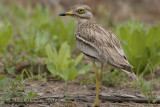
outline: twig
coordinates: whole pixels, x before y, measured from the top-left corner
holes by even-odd
[[[63,101],[67,100],[69,97],[70,101],[79,101],[91,103],[94,101],[95,96],[91,95],[71,95],[67,96],[63,94],[58,94],[59,95],[42,96],[44,97],[36,98],[24,101],[19,99],[16,99],[5,101],[6,104],[31,104],[36,103],[40,104],[45,103],[55,103],[57,101],[62,101],[63,98]],[[105,101],[118,102],[122,103],[123,102],[127,102],[144,103],[151,103],[160,104],[160,99],[157,99],[156,102],[150,101],[147,99],[142,95],[141,96],[139,95],[135,95],[121,94],[117,95],[119,94],[109,95],[105,94],[101,94],[99,97],[101,101]]]

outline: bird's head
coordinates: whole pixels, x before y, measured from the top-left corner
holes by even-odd
[[[90,7],[86,5],[75,5],[73,6],[72,6],[70,11],[69,12],[58,14],[61,16],[70,16],[74,17],[79,20],[82,19],[92,19],[93,18],[92,11]]]

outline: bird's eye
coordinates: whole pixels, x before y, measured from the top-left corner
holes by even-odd
[[[80,14],[84,13],[84,9],[79,9],[78,12]]]

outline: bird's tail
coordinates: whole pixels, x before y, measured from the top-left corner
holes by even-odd
[[[130,76],[134,79],[138,81],[139,81],[137,77],[133,71],[130,71],[130,72],[123,69],[121,69],[121,70]]]

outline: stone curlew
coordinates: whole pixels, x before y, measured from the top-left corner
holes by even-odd
[[[114,34],[109,30],[101,25],[95,23],[92,12],[91,8],[86,5],[74,5],[69,12],[63,13],[59,15],[62,16],[71,16],[77,19],[78,21],[77,27],[75,33],[75,38],[78,49],[80,49],[82,53],[89,57],[93,60],[94,67],[96,79],[96,95],[95,100],[93,106],[99,106],[99,97],[98,99],[99,93],[99,89],[102,82],[103,72],[103,67],[104,63],[108,64],[116,68],[121,71],[125,72],[126,73],[135,79],[138,80],[136,76],[132,70],[132,66],[129,63],[126,57],[119,41],[115,34]],[[95,64],[95,61],[97,61],[101,63],[101,70],[99,74]]]

